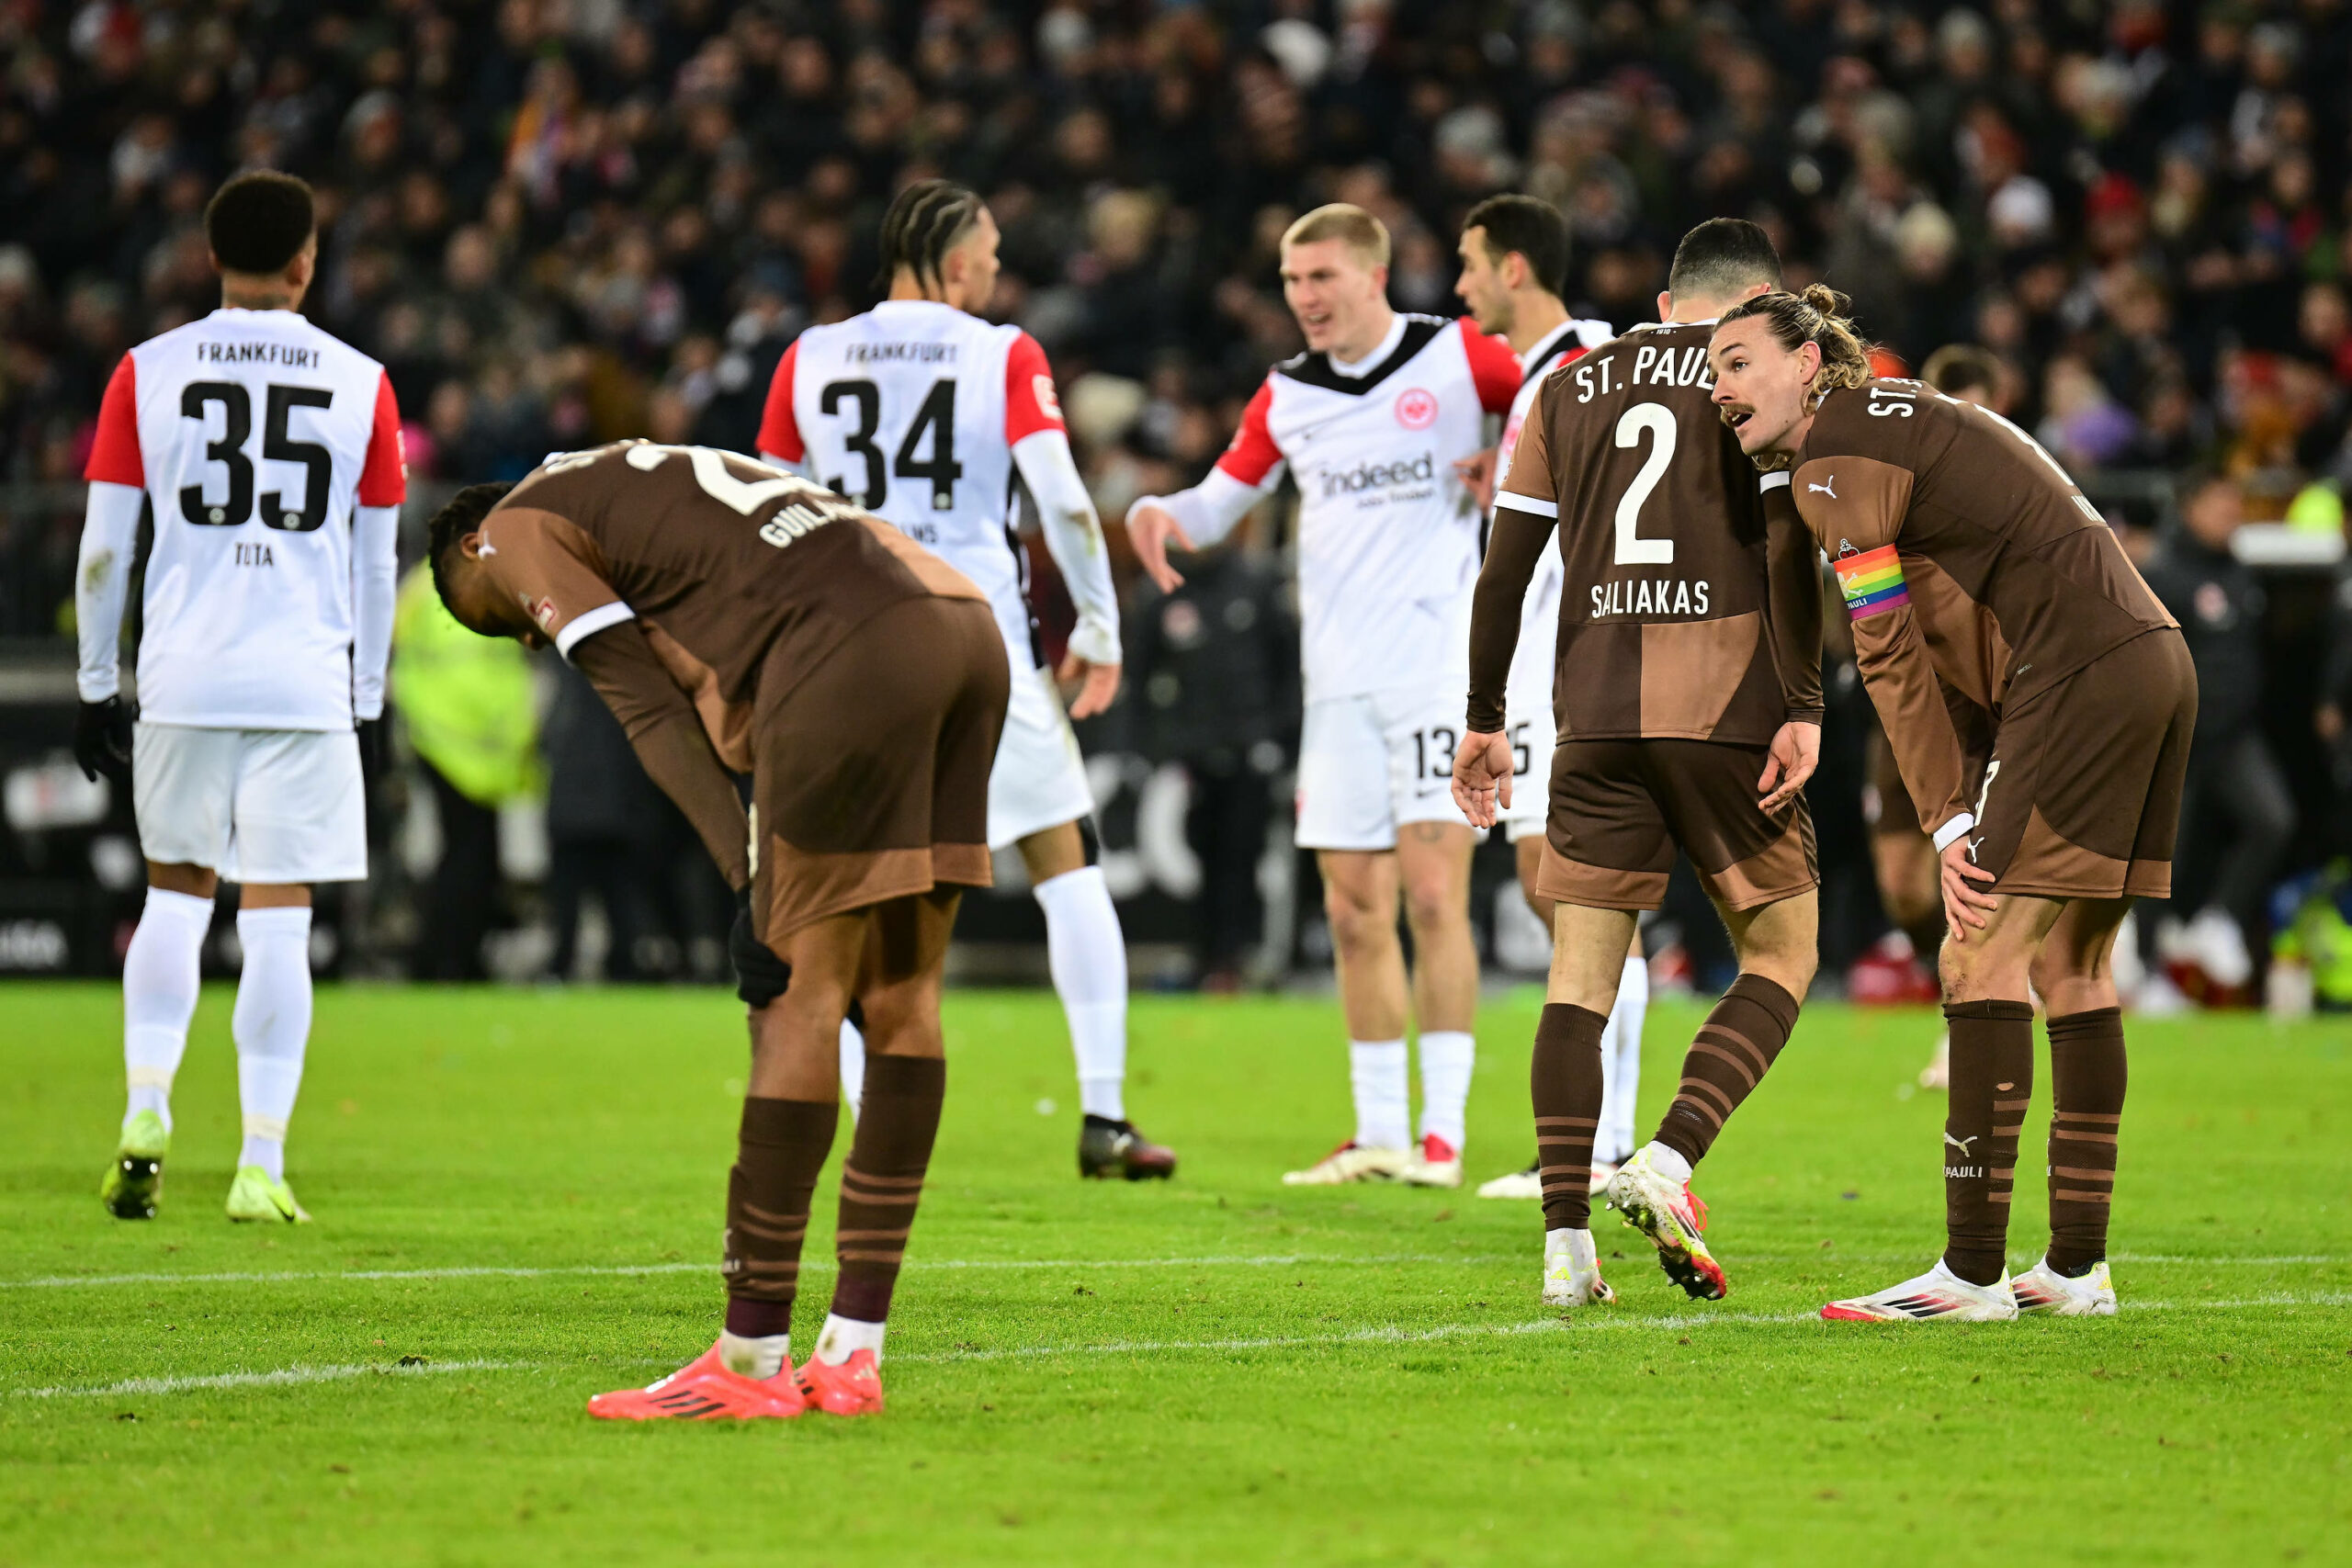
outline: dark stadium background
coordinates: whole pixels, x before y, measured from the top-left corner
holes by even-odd
[[[1003,224],[1005,273],[992,312],[1034,331],[1051,355],[1082,464],[1108,523],[1136,495],[1191,482],[1214,457],[1265,366],[1299,347],[1274,282],[1274,242],[1290,216],[1330,198],[1375,209],[1397,236],[1391,294],[1399,308],[1449,311],[1458,219],[1481,196],[1521,188],[1556,203],[1573,228],[1572,307],[1623,326],[1649,318],[1675,238],[1706,215],[1748,215],[1773,231],[1797,283],[1823,276],[1853,295],[1862,328],[1909,367],[1946,342],[1980,342],[2003,358],[2009,415],[2059,455],[2143,558],[2179,547],[2176,479],[2193,464],[2235,475],[2254,520],[2233,548],[2255,574],[2240,649],[2261,662],[2225,702],[2264,736],[2291,790],[2293,818],[2271,875],[2306,874],[2352,846],[2352,581],[2341,564],[2352,363],[2352,127],[2342,85],[2352,59],[2352,10],[2339,0],[2268,4],[1532,3],[1055,4],[562,0],[197,3],[0,0],[0,971],[110,971],[140,900],[128,803],[83,784],[64,752],[73,704],[72,592],[84,461],[102,386],[124,348],[217,304],[198,219],[221,177],[263,164],[308,177],[322,197],[322,263],[308,313],[388,366],[410,428],[409,543],[455,484],[522,474],[548,451],[635,434],[751,449],[770,370],[799,328],[870,304],[876,221],[896,187],[934,173],[975,185]],[[1296,684],[1268,674],[1283,635],[1287,498],[1265,507],[1192,618],[1153,602],[1113,526],[1133,638],[1155,627],[1121,706],[1087,727],[1114,874],[1146,983],[1192,978],[1186,944],[1248,920],[1232,875],[1204,918],[1184,827],[1188,780],[1201,842],[1256,839],[1271,905],[1265,950],[1209,955],[1221,981],[1322,966],[1311,863],[1284,849]],[[322,967],[395,976],[411,967],[433,854],[416,764],[403,760],[374,789],[376,882],[322,900]],[[1830,973],[1883,933],[1862,829],[1862,702],[1849,666],[1834,672],[1826,768],[1812,790],[1825,858]],[[636,953],[652,974],[715,974],[718,917],[687,841],[646,806],[628,874],[675,931]],[[512,812],[492,967],[517,978],[544,959],[528,809]],[[972,973],[1041,969],[1035,906],[1011,892],[969,907]],[[1483,855],[1476,912],[1498,959],[1541,963],[1511,914],[1500,850]],[[2187,826],[2182,915],[2245,837],[2242,824],[2208,813]],[[1042,549],[1031,548],[1044,641],[1053,647],[1069,612]],[[1703,972],[1713,927],[1686,902],[1669,912]]]

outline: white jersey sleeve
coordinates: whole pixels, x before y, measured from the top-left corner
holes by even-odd
[[[397,408],[384,367],[290,311],[225,309],[135,347],[118,367],[104,402],[85,477],[144,491],[155,525],[146,571],[138,669],[141,716],[148,722],[209,728],[339,731],[353,726],[360,677],[371,677],[380,705],[380,667],[356,674],[352,651],[361,626],[355,585],[390,581],[392,528],[357,525],[356,508],[396,508],[406,496]]]

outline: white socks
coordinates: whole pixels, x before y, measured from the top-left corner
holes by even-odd
[[[299,1090],[313,1006],[308,945],[312,911],[306,906],[241,909],[236,920],[243,954],[242,974],[232,1016],[232,1033],[237,1047],[244,1137],[239,1165],[259,1165],[273,1180],[282,1179],[287,1127]]]
[[[854,1125],[860,1112],[865,1067],[865,1042],[857,1027],[845,1019],[841,1025],[839,1047],[839,1066],[842,1092],[847,1102]]]
[[[1422,1032],[1419,1041],[1424,1101],[1420,1125],[1424,1137],[1434,1134],[1458,1153],[1464,1147],[1466,1134],[1466,1100],[1475,1064],[1475,1036],[1468,1032]]]
[[[1651,1141],[1642,1150],[1652,1168],[1673,1181],[1686,1183],[1691,1179],[1692,1168],[1688,1159],[1679,1151],[1657,1141]]]
[[[1407,1048],[1403,1039],[1376,1042],[1351,1041],[1351,1077],[1357,1117],[1356,1144],[1362,1146],[1403,1149],[1411,1143]]]
[[[1640,1074],[1642,1036],[1650,992],[1645,961],[1628,956],[1602,1043],[1604,1091],[1594,1150],[1595,1157],[1621,1165],[1635,1149],[1634,1117]]]
[[[151,887],[125,958],[123,983],[125,1024],[124,1049],[128,1094],[125,1121],[145,1110],[159,1114],[167,1131],[171,1128],[170,1089],[186,1047],[187,1032],[198,994],[200,952],[213,914],[213,900]]]
[[[718,1346],[721,1362],[727,1370],[740,1376],[763,1381],[779,1376],[788,1359],[789,1334],[748,1337],[722,1331]]]
[[[1128,975],[1123,931],[1102,868],[1091,865],[1047,879],[1032,889],[1046,916],[1050,973],[1067,1016],[1076,1059],[1082,1111],[1091,1115],[1124,1122]]]
[[[886,1325],[845,1318],[829,1312],[819,1336],[813,1353],[814,1359],[829,1365],[840,1365],[860,1349],[873,1350],[878,1365],[882,1354]]]

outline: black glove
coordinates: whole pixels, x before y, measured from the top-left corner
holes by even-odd
[[[753,1010],[766,1007],[789,987],[791,966],[754,935],[751,911],[751,894],[748,886],[737,894],[738,909],[729,935],[729,954],[738,976],[738,997]]]
[[[356,721],[356,733],[364,781],[370,789],[382,773],[386,750],[385,720],[380,716],[375,719],[363,719]]]
[[[102,775],[127,788],[130,782],[133,739],[133,715],[118,694],[95,702],[82,702],[76,716],[74,735],[74,756],[89,780],[95,781]]]

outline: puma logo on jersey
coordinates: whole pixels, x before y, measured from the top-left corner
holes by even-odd
[[[1834,490],[1834,473],[1828,476],[1826,482],[1815,483],[1808,481],[1808,492],[1826,493],[1833,499],[1837,499]]]

